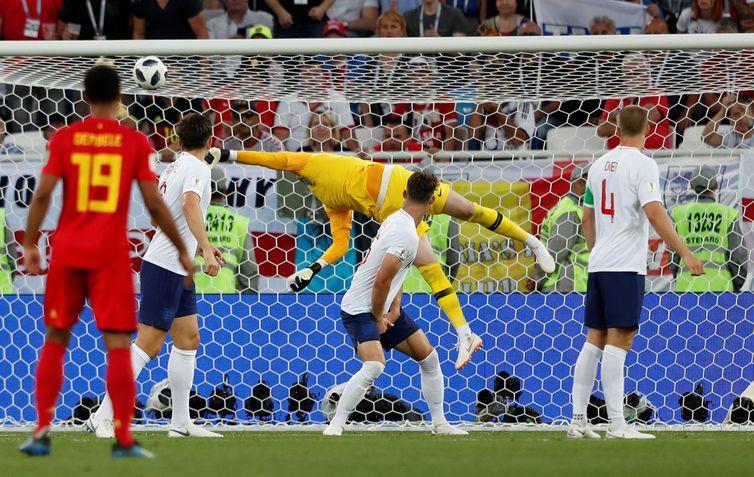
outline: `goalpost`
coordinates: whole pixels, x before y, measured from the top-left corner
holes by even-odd
[[[7,133],[0,147],[0,221],[0,288],[0,409],[0,430],[33,422],[33,372],[44,334],[41,317],[44,277],[24,276],[20,249],[29,201],[45,156],[46,139],[62,121],[75,121],[87,113],[80,93],[84,71],[98,61],[110,61],[124,80],[124,120],[146,132],[161,155],[160,172],[176,149],[172,128],[184,112],[196,109],[212,116],[218,146],[299,149],[354,148],[365,158],[432,168],[460,194],[499,210],[538,235],[549,210],[569,192],[574,165],[590,162],[615,141],[603,120],[614,106],[636,101],[651,110],[653,149],[647,152],[660,166],[663,197],[668,210],[696,198],[691,186],[700,166],[711,166],[717,182],[715,199],[740,211],[734,231],[748,254],[754,244],[754,156],[746,149],[754,116],[754,34],[587,37],[452,38],[157,41],[3,42],[0,52],[0,90],[4,90],[1,116]],[[201,341],[195,380],[197,414],[211,422],[247,424],[296,422],[322,424],[334,408],[331,397],[359,365],[339,322],[339,299],[376,228],[358,218],[352,233],[352,252],[318,276],[307,293],[288,294],[284,278],[316,258],[328,245],[328,231],[320,207],[300,181],[259,167],[222,165],[224,206],[248,219],[255,248],[238,252],[240,264],[254,257],[259,277],[239,293],[205,293],[200,297]],[[452,422],[564,423],[570,414],[571,371],[582,342],[582,293],[550,293],[528,250],[472,225],[438,220],[430,236],[459,293],[467,319],[485,344],[465,369],[455,373],[452,363],[454,333],[418,274],[409,282],[405,304],[439,350],[446,379],[447,415]],[[721,291],[711,282],[707,292],[676,292],[670,253],[654,233],[650,238],[648,289],[640,331],[628,360],[626,413],[632,421],[660,425],[721,424],[752,380],[754,296],[746,276],[730,276],[735,291]],[[65,368],[67,378],[56,417],[58,424],[76,420],[104,394],[104,354],[88,308],[75,330]],[[359,420],[416,420],[426,415],[416,365],[393,354]],[[158,90],[139,90],[131,75],[136,58],[158,55],[169,69],[167,84]],[[136,271],[152,234],[147,213],[136,195],[128,223]],[[139,401],[146,406],[151,389],[166,377],[166,352],[147,367],[139,379]],[[154,397],[137,424],[158,422],[168,400]],[[61,203],[56,196],[39,247],[46,252]],[[432,154],[407,147],[412,132]],[[405,124],[407,135],[398,137],[397,124]],[[697,217],[700,229],[715,226]],[[597,399],[593,408],[598,423],[601,413]],[[693,394],[700,383],[703,397]]]

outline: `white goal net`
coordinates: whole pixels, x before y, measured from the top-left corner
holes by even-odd
[[[145,132],[160,156],[159,173],[179,149],[173,127],[186,112],[198,111],[211,117],[216,146],[249,150],[332,152],[413,167],[430,167],[459,194],[502,213],[545,241],[558,262],[556,275],[543,276],[525,246],[470,223],[434,216],[429,236],[473,330],[481,336],[485,346],[462,371],[453,370],[455,333],[420,274],[411,272],[403,304],[438,348],[446,381],[447,416],[452,422],[563,423],[569,418],[573,366],[583,341],[583,265],[587,259],[579,213],[584,166],[617,143],[613,113],[629,103],[647,108],[651,124],[645,147],[659,165],[664,204],[684,239],[705,258],[707,274],[691,280],[655,232],[650,236],[646,295],[640,330],[627,362],[626,414],[632,421],[659,424],[754,422],[752,355],[754,303],[749,276],[754,242],[754,121],[754,38],[698,35],[692,38],[609,38],[597,46],[585,38],[415,39],[408,41],[276,41],[241,40],[194,42],[79,42],[85,45],[9,44],[0,58],[0,119],[0,306],[0,426],[28,426],[35,418],[33,390],[35,363],[43,339],[42,306],[45,277],[25,275],[21,247],[29,204],[52,133],[88,114],[80,93],[84,71],[104,57],[119,70],[125,83],[121,121]],[[195,417],[221,423],[325,423],[331,415],[341,387],[360,365],[339,319],[339,301],[378,227],[373,220],[356,214],[349,253],[317,276],[305,293],[289,292],[285,277],[315,261],[331,242],[326,214],[301,180],[269,169],[233,163],[213,172],[214,205],[227,211],[242,225],[226,230],[208,216],[207,227],[236,245],[225,250],[232,259],[221,284],[198,275],[201,339],[192,405]],[[66,378],[56,421],[80,423],[104,395],[105,356],[89,308],[76,328],[65,366]],[[351,418],[358,422],[419,421],[429,418],[420,391],[418,365],[392,351],[385,371]],[[138,381],[139,422],[160,422],[170,410],[165,387],[167,352],[144,369]],[[143,54],[158,54],[168,67],[167,84],[157,90],[140,90],[132,78],[133,63]],[[135,281],[153,229],[136,193],[129,220]],[[44,225],[39,249],[48,252],[61,204],[57,195]],[[594,423],[606,421],[601,389],[595,389],[589,414]]]

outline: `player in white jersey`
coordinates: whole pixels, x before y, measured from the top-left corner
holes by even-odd
[[[444,381],[438,355],[423,332],[401,308],[402,286],[408,271],[416,257],[419,244],[417,227],[429,210],[440,182],[434,175],[424,170],[413,174],[408,180],[402,207],[383,222],[367,254],[354,275],[351,286],[344,296],[341,305],[341,319],[363,363],[361,369],[348,381],[339,400],[334,418],[322,434],[332,436],[341,436],[347,420],[374,381],[384,371],[385,357],[383,350],[395,349],[419,362],[423,395],[429,405],[434,434],[465,435],[469,433],[449,425],[444,414]]]
[[[186,273],[179,263],[177,251],[162,230],[158,229],[143,259],[140,276],[141,288],[141,302],[138,319],[139,325],[136,341],[130,346],[134,378],[138,379],[139,373],[151,359],[157,356],[169,331],[173,340],[168,366],[168,376],[172,400],[172,419],[168,436],[173,437],[222,437],[221,435],[195,425],[189,419],[189,394],[193,382],[196,352],[199,342],[196,297],[194,284],[186,282]],[[208,119],[198,114],[192,113],[183,118],[175,128],[183,149],[176,161],[168,166],[159,178],[159,190],[170,211],[188,251],[193,255],[199,248],[206,262],[205,274],[216,276],[223,261],[221,252],[211,245],[206,234],[204,221],[210,201],[211,169],[203,160],[209,148],[213,128]],[[112,403],[107,395],[97,413],[87,421],[86,427],[100,437],[112,437]]]
[[[653,435],[640,432],[625,422],[623,411],[624,387],[624,363],[637,329],[643,303],[650,223],[669,247],[677,252],[693,275],[703,274],[703,265],[692,254],[678,235],[663,206],[657,164],[641,152],[648,126],[646,110],[638,106],[626,106],[618,114],[618,126],[621,138],[620,145],[594,162],[589,171],[583,211],[583,228],[590,254],[588,268],[589,273],[585,309],[586,341],[576,361],[572,394],[573,418],[566,435],[571,438],[601,438],[591,428],[586,417],[587,404],[595,381],[598,363],[602,363],[602,382],[610,426],[605,437],[628,439],[652,439]]]

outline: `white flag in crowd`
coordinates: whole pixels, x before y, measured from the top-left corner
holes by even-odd
[[[537,21],[540,25],[545,35],[557,35],[588,34],[590,21],[595,17],[604,15],[610,17],[616,24],[619,33],[625,34],[640,33],[647,20],[646,10],[644,6],[623,1],[611,0],[534,0],[534,5]]]

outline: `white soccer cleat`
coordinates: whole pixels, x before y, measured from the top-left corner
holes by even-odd
[[[631,426],[624,426],[623,428],[615,430],[609,429],[606,433],[606,438],[611,439],[654,439],[657,437],[655,435],[639,432],[635,427]]]
[[[187,437],[214,438],[222,438],[223,435],[209,430],[203,427],[194,424],[190,424],[187,428],[179,429],[171,428],[168,433],[168,437],[174,438]]]
[[[115,437],[113,421],[109,419],[96,420],[90,417],[85,423],[85,427],[87,431],[94,433],[97,438],[106,439],[111,439]]]
[[[459,370],[465,366],[471,360],[473,353],[482,348],[482,340],[477,334],[472,333],[468,340],[460,336],[457,344],[458,354],[455,364],[455,369]]]
[[[542,269],[542,271],[549,274],[554,272],[556,268],[556,264],[554,259],[550,253],[544,245],[540,242],[531,248],[536,258],[537,265]]]
[[[432,435],[445,435],[464,436],[468,436],[469,434],[468,432],[456,427],[450,425],[449,423],[445,422],[433,426],[432,431]]]
[[[588,422],[572,421],[569,426],[567,432],[567,437],[573,439],[601,439],[601,436],[593,430],[591,426]]]
[[[325,436],[341,436],[343,432],[343,426],[336,424],[332,423],[331,422],[323,432],[324,437]]]

